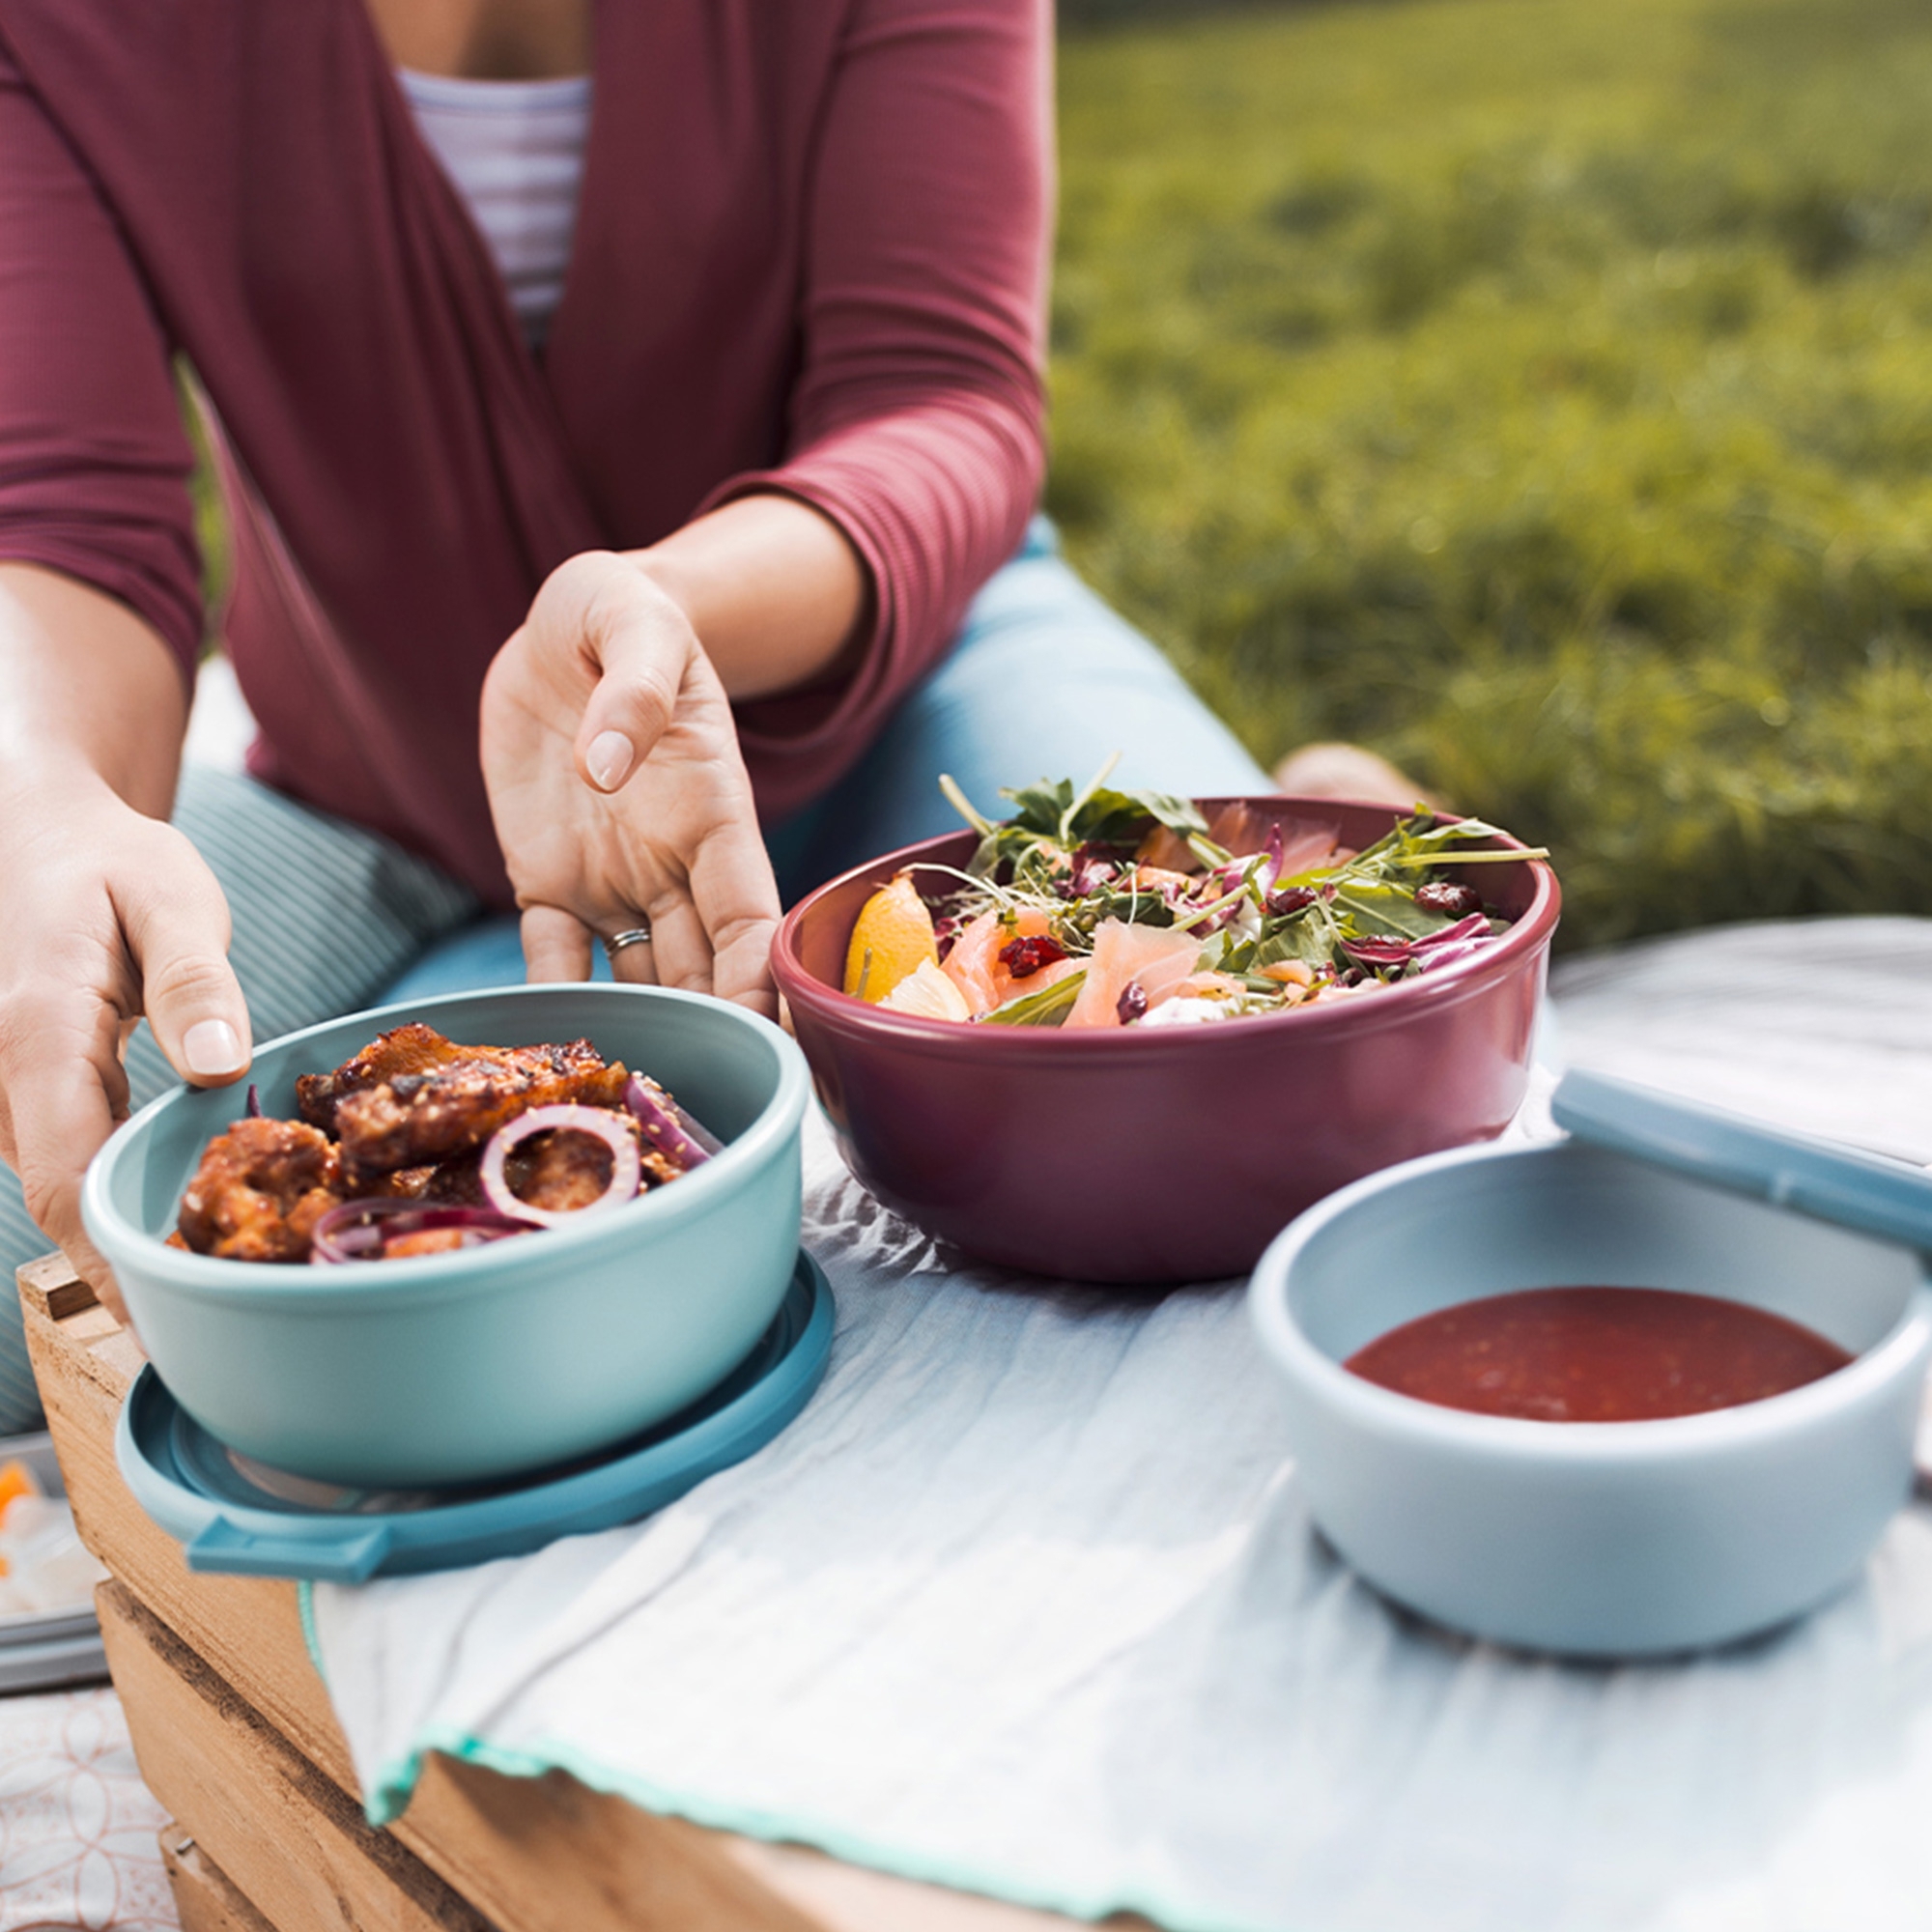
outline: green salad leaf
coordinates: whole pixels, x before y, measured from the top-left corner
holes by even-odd
[[[1060,978],[1045,987],[1019,995],[980,1016],[979,1023],[1022,1026],[1055,1024],[1076,1001],[1086,979],[1086,968]]]
[[[1218,993],[1224,1010],[1267,1011],[1331,987],[1405,978],[1426,970],[1421,955],[1406,950],[1459,923],[1455,915],[1418,904],[1415,892],[1441,868],[1548,857],[1542,850],[1493,847],[1499,830],[1477,819],[1439,823],[1419,810],[1360,853],[1283,878],[1271,875],[1281,843],[1233,856],[1211,840],[1203,812],[1186,798],[1109,785],[1114,758],[1083,786],[1046,781],[1005,791],[1013,814],[1003,822],[985,818],[949,776],[941,789],[979,835],[978,847],[946,902],[948,918],[968,920],[992,906],[1010,929],[1022,909],[1046,914],[1051,934],[1072,958],[1092,953],[1096,930],[1109,920],[1200,933],[1199,968],[1238,982],[1235,993]],[[1078,997],[1085,971],[1017,994],[980,1019],[999,1025],[1058,1025]],[[1193,860],[1144,883],[1135,857],[1157,826],[1185,843]],[[1291,961],[1310,969],[1313,990],[1304,996],[1264,976]],[[1408,943],[1357,951],[1367,941]],[[1492,917],[1491,934],[1506,930],[1506,922]]]

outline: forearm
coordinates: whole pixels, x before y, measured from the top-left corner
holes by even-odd
[[[182,673],[159,635],[125,604],[72,578],[34,564],[0,561],[0,791],[38,788],[73,777],[97,776],[136,810],[165,818],[172,805],[188,707]]]
[[[837,525],[803,501],[771,493],[738,498],[697,519],[659,544],[630,555],[682,608],[733,700],[768,696],[835,676],[864,636],[872,591],[861,559]]]

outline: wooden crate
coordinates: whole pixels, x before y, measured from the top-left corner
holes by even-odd
[[[364,1823],[345,1744],[303,1643],[293,1582],[190,1574],[178,1545],[148,1520],[121,1481],[113,1451],[121,1403],[144,1360],[138,1346],[57,1256],[19,1271],[29,1345],[80,1535],[112,1575],[98,1598],[109,1661],[145,1781],[175,1821],[160,1840],[186,1932],[1068,1932],[1074,1921],[847,1866],[811,1850],[712,1832],[590,1790],[560,1772],[522,1780],[433,1755],[405,1818],[381,1831]]]

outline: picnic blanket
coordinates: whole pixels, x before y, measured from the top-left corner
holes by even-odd
[[[1932,1866],[1932,1507],[1902,1513],[1856,1588],[1789,1630],[1689,1661],[1618,1668],[1531,1659],[1439,1633],[1378,1598],[1314,1534],[1286,1450],[1277,1389],[1250,1336],[1239,1283],[1128,1294],[1043,1282],[964,1263],[883,1210],[846,1178],[821,1129],[807,1138],[807,1241],[834,1281],[841,1315],[827,1382],[798,1424],[764,1451],[645,1523],[466,1572],[312,1592],[312,1634],[375,1818],[397,1814],[428,1749],[531,1776],[554,1766],[645,1805],[891,1869],[1087,1916],[1136,1907],[1178,1932],[1803,1932],[1924,1927]],[[1876,919],[1690,935],[1574,971],[1558,1014],[1563,1052],[1786,1122],[1932,1155],[1932,923]],[[1518,1131],[1550,1130],[1534,1104]]]

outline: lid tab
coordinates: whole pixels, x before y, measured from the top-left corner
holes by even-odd
[[[1577,1138],[1710,1184],[1755,1197],[1824,1221],[1894,1241],[1932,1255],[1932,1175],[1907,1162],[1761,1124],[1751,1119],[1598,1073],[1573,1069],[1562,1076],[1550,1102],[1554,1121]]]

